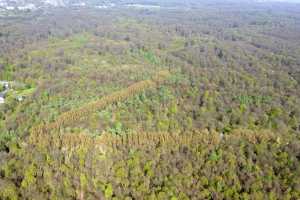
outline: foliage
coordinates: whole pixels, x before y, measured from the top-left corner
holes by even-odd
[[[300,74],[299,70],[300,62],[299,5],[289,4],[272,5],[252,3],[246,5],[223,2],[214,3],[194,2],[188,10],[182,9],[188,1],[174,1],[161,3],[170,5],[173,9],[136,9],[116,7],[102,12],[92,8],[79,8],[73,9],[59,8],[47,11],[18,12],[12,17],[0,16],[0,80],[6,80],[15,85],[5,95],[5,104],[0,104],[0,199],[219,199],[300,199],[299,192]],[[20,96],[26,97],[21,101],[16,100]]]
[[[179,133],[145,133],[141,132],[118,136],[107,133],[97,138],[93,138],[86,134],[72,134],[64,133],[48,135],[33,142],[19,144],[9,152],[10,161],[1,166],[1,179],[7,184],[0,184],[0,198],[23,199],[32,198],[34,194],[36,199],[68,199],[79,198],[89,199],[110,198],[121,199],[127,198],[136,199],[160,198],[175,199],[196,199],[219,198],[223,199],[244,198],[270,198],[275,196],[280,199],[291,198],[296,199],[300,197],[299,188],[299,161],[300,145],[298,136],[290,135],[283,137],[278,133],[267,131],[234,130],[229,134],[224,136],[216,132],[200,131]]]

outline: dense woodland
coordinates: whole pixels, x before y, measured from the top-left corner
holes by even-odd
[[[4,104],[0,104],[0,200],[32,199],[76,199],[80,200],[97,199],[169,199],[173,200],[204,199],[300,199],[300,5],[288,4],[203,4],[195,4],[190,8],[137,9],[125,7],[99,10],[92,8],[59,8],[18,13],[0,18],[0,81],[8,81],[11,89],[6,93]]]

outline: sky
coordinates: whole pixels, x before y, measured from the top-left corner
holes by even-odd
[[[300,0],[259,0],[257,1],[271,2],[287,2],[296,3],[300,3]]]

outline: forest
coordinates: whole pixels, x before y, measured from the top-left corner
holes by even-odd
[[[300,4],[276,3],[235,3],[225,1],[221,3],[196,2],[187,7],[173,0],[150,6],[117,6],[105,9],[91,7],[69,8],[62,7],[20,12],[10,11],[5,15],[0,15],[0,200],[91,200],[105,199],[144,200],[259,199],[274,199],[295,200],[300,199]]]

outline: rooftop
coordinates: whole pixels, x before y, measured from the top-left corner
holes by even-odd
[[[5,102],[5,101],[3,97],[0,97],[0,104],[6,103]]]

